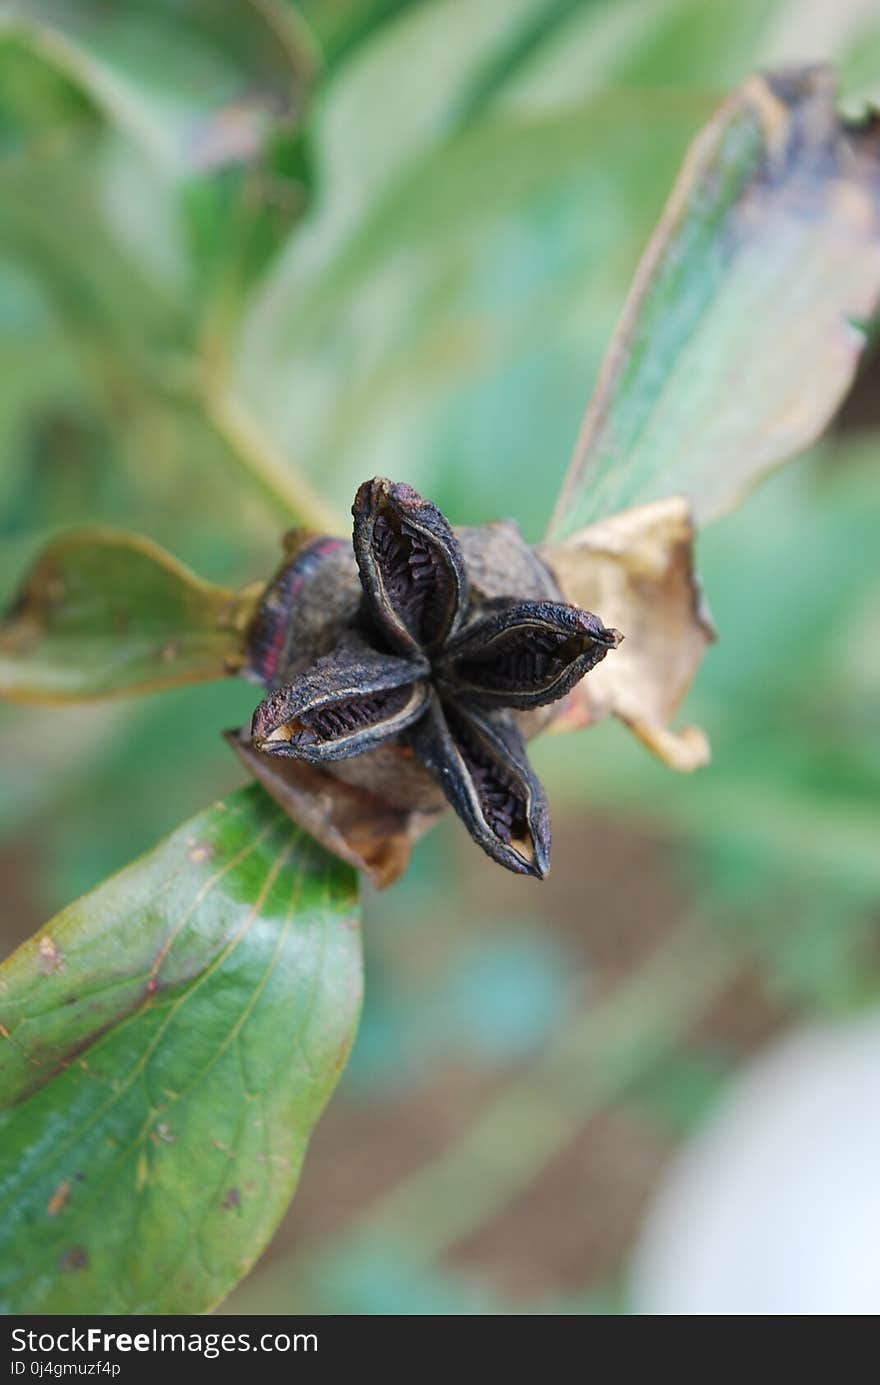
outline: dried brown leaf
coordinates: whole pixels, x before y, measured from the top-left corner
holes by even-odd
[[[613,714],[623,720],[648,747],[674,769],[691,770],[708,762],[709,750],[705,735],[694,726],[675,732],[668,725],[683,700],[714,633],[694,573],[692,553],[694,530],[687,502],[677,497],[626,511],[587,528],[561,545],[548,545],[541,551],[569,602],[596,611],[625,634],[623,644],[574,688],[552,726],[556,730],[577,729]]]

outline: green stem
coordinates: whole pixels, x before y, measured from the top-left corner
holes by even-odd
[[[347,528],[333,507],[329,506],[284,453],[240,399],[225,387],[208,380],[202,388],[201,398],[206,417],[241,465],[246,468],[281,507],[286,518],[298,524],[321,532],[344,533]]]

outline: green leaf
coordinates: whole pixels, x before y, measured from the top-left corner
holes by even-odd
[[[317,212],[265,280],[245,319],[236,357],[235,389],[315,484],[332,481],[338,498],[350,497],[366,475],[402,475],[464,523],[479,523],[500,512],[517,516],[537,540],[547,519],[584,402],[586,377],[596,367],[643,237],[657,213],[688,139],[709,109],[701,92],[671,104],[662,92],[634,108],[628,96],[608,94],[551,118],[495,116],[455,137],[405,171],[317,269],[322,219]],[[503,462],[503,495],[499,496],[498,467]]]
[[[214,483],[218,464],[234,465],[240,457],[205,393],[218,391],[227,336],[249,290],[303,211],[310,177],[300,124],[314,56],[295,9],[282,0],[236,6],[163,0],[148,6],[125,0],[98,14],[88,0],[27,0],[0,19],[0,139],[22,154],[5,160],[0,188],[0,234],[20,265],[35,275],[57,321],[51,360],[71,347],[81,392],[107,416],[115,457],[149,479],[136,484],[149,492],[210,467],[205,504],[230,513],[229,488]],[[173,544],[166,525],[170,506],[159,521],[165,541]],[[239,525],[248,511],[248,496],[234,513]],[[283,486],[286,458],[271,479]],[[39,136],[47,119],[52,125],[52,138]],[[290,505],[285,518],[304,518]],[[50,409],[58,406],[43,383]],[[258,490],[271,492],[262,474]]]
[[[550,530],[559,539],[600,517],[651,499],[685,493],[702,521],[732,507],[769,469],[805,448],[827,424],[851,383],[866,340],[862,323],[875,312],[880,294],[880,147],[877,125],[846,126],[835,115],[833,77],[825,68],[793,69],[750,80],[718,113],[695,142],[640,269],[603,368]]]
[[[18,701],[66,702],[120,695],[223,677],[236,672],[242,657],[242,629],[250,609],[249,599],[202,582],[156,545],[138,536],[97,530],[81,530],[50,543],[31,570],[23,590],[0,628],[0,697]]]
[[[0,31],[29,44],[40,58],[79,88],[113,125],[122,130],[172,175],[248,160],[258,150],[268,129],[282,116],[291,118],[301,110],[314,63],[311,45],[293,7],[275,0],[256,5],[200,4],[181,5],[174,0],[154,0],[148,5],[125,0],[103,8],[80,0],[19,0],[8,7]]]
[[[704,0],[623,0],[592,0],[587,5],[576,0],[556,0],[556,23],[545,35],[542,42],[529,48],[519,69],[511,73],[500,98],[505,107],[551,111],[583,101],[586,93],[614,88],[625,90],[634,106],[649,88],[665,88],[667,94],[691,87],[721,94],[765,59],[769,0],[738,0],[735,5],[707,5]]]
[[[427,0],[387,22],[354,47],[317,96],[309,124],[318,192],[310,211],[254,295],[242,322],[234,379],[236,392],[285,452],[342,502],[371,472],[405,475],[465,523],[498,513],[498,464],[504,458],[504,514],[514,514],[536,540],[546,527],[588,393],[642,247],[663,204],[685,148],[731,83],[761,62],[768,0],[745,0],[707,15],[703,0],[522,0],[500,7],[473,0]],[[361,7],[343,5],[316,21],[324,35],[331,20]],[[407,121],[397,119],[404,91]]]
[[[5,1313],[195,1313],[211,1308],[248,1271],[272,1234],[294,1190],[308,1138],[348,1056],[360,1005],[361,969],[354,874],[300,833],[255,785],[191,819],[155,850],[65,910],[0,969],[0,1299]]]

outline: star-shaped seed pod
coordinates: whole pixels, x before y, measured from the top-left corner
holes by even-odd
[[[395,749],[400,771],[413,756],[426,769],[484,851],[508,870],[542,878],[549,868],[550,828],[545,793],[527,761],[523,713],[538,726],[543,709],[562,698],[623,639],[592,613],[565,603],[547,568],[507,530],[507,556],[492,585],[486,582],[487,541],[479,529],[457,536],[439,510],[406,485],[379,478],[362,484],[355,499],[353,544],[359,590],[356,601],[339,543],[321,538],[298,547],[265,598],[251,631],[251,672],[272,689],[253,716],[250,745],[256,753],[327,769],[355,759],[366,761],[367,773],[339,776],[378,793],[381,767],[376,751]],[[315,609],[315,577],[323,574],[323,599]],[[473,554],[475,583],[471,581],[467,549]]]

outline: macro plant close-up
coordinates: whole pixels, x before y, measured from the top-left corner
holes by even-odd
[[[7,1315],[531,1315],[880,1312],[872,1248],[880,1217],[872,1169],[880,1080],[878,628],[880,202],[880,14],[858,0],[630,0],[28,0],[0,14],[0,942],[0,1304]]]

